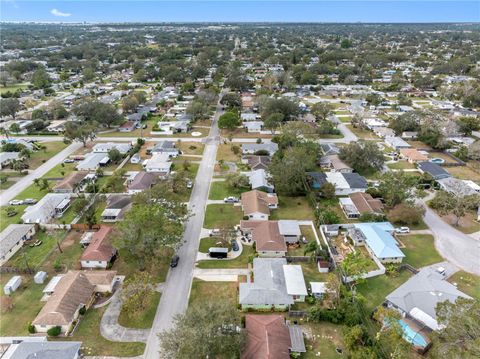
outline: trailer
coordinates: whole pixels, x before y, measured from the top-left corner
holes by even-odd
[[[21,276],[15,276],[11,278],[4,287],[4,292],[6,295],[10,295],[18,289],[22,282],[22,280]]]
[[[227,258],[228,252],[228,248],[216,247],[211,247],[210,249],[209,247],[208,253],[211,258],[215,258],[222,259]]]

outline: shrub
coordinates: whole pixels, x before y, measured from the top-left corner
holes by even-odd
[[[56,326],[51,328],[47,331],[47,333],[49,336],[53,336],[55,337],[61,334],[61,328],[60,326]]]
[[[84,315],[86,312],[86,308],[84,305],[81,309],[80,307],[79,313],[80,315]]]
[[[36,332],[36,330],[32,323],[29,323],[28,326],[28,332],[31,334],[35,334]]]

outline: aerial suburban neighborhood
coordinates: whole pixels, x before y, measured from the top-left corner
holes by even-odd
[[[387,23],[380,18],[377,23],[265,22],[130,22],[128,15],[116,21],[32,22],[1,19],[0,92],[0,359],[153,358],[331,359],[476,358],[480,356],[480,28],[479,22]],[[75,15],[52,8],[49,15],[61,21]],[[2,11],[18,11],[14,4],[2,3]],[[135,2],[120,2],[119,7],[137,6]],[[227,2],[205,2],[222,8]],[[92,6],[113,5],[117,2],[99,2]],[[244,2],[255,11],[257,2]]]

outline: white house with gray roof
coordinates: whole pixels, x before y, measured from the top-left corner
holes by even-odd
[[[278,152],[278,145],[275,143],[272,142],[268,143],[262,143],[258,144],[256,143],[252,143],[242,144],[242,154],[254,154],[258,152],[259,151],[266,151],[271,157],[277,150]]]
[[[19,152],[1,152],[0,155],[0,169],[7,165],[13,161],[19,159]]]
[[[452,284],[446,281],[444,275],[440,273],[432,267],[425,267],[417,274],[412,277],[406,282],[396,289],[386,297],[386,305],[397,310],[405,317],[411,318],[423,324],[433,330],[438,330],[443,328],[437,323],[436,307],[438,303],[448,301],[455,303],[458,298],[462,298],[473,299],[460,291]]]
[[[7,228],[0,233],[0,265],[2,265],[8,261],[19,249],[21,249],[25,241],[33,237],[35,233],[35,224],[10,224]]]
[[[97,143],[91,150],[95,153],[107,153],[112,149],[116,149],[123,155],[127,153],[132,147],[133,146],[129,143],[117,143],[110,142],[106,143]]]
[[[5,350],[2,354],[2,359],[76,359],[81,357],[80,354],[81,342],[67,341],[47,341],[47,336],[42,337],[12,337],[2,338],[1,345]]]
[[[54,217],[63,214],[65,207],[65,202],[70,200],[72,194],[64,193],[48,193],[37,203],[35,205],[27,207],[24,213],[21,218],[24,223],[47,223]]]
[[[267,172],[263,169],[259,169],[246,173],[246,174],[249,179],[249,182],[251,186],[252,190],[259,190],[264,191],[268,193],[270,193],[274,192],[274,187],[269,181],[269,176]]]

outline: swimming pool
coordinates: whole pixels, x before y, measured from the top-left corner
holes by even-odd
[[[424,337],[419,333],[415,332],[406,322],[400,319],[398,321],[403,331],[403,338],[408,342],[416,346],[420,347],[425,348],[428,344]]]
[[[445,163],[445,160],[441,158],[433,158],[429,160],[431,161],[429,162],[437,164],[441,164]]]

